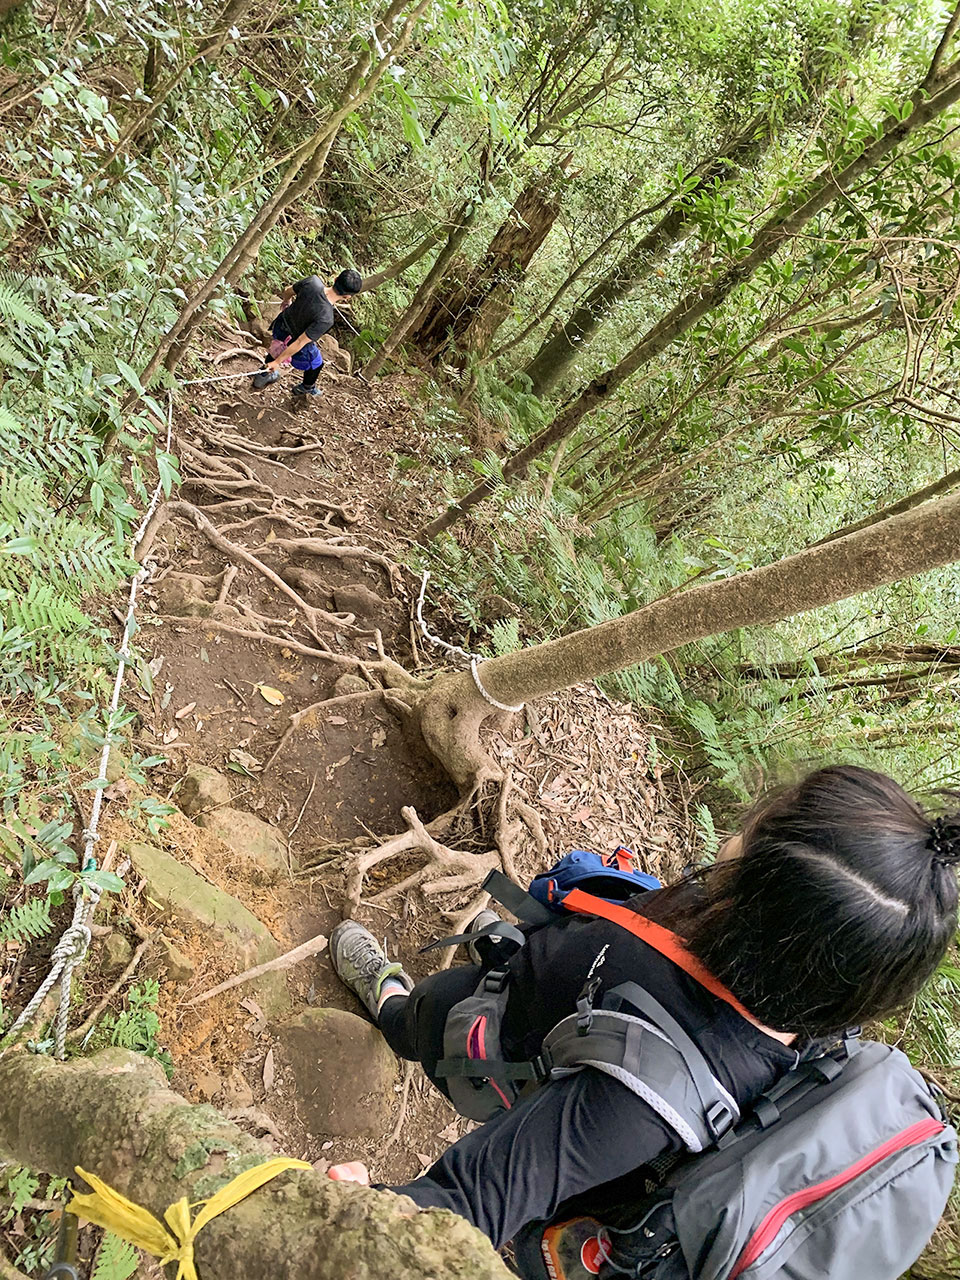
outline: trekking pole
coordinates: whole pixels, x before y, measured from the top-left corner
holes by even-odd
[[[76,1263],[78,1228],[78,1218],[67,1212],[65,1206],[61,1211],[61,1215],[53,1261],[43,1274],[41,1280],[80,1280]]]

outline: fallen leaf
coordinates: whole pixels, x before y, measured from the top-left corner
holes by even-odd
[[[274,706],[279,706],[283,704],[285,700],[284,695],[278,690],[272,687],[261,684],[257,684],[255,687],[265,701]]]
[[[162,668],[165,661],[165,657],[161,655],[150,660],[147,664],[151,672],[154,677],[158,676]]]
[[[187,704],[174,713],[174,719],[181,720],[195,710],[197,704],[195,701]]]
[[[246,724],[255,726],[258,722],[254,718],[245,716],[240,718],[240,722]]]
[[[267,1053],[264,1062],[262,1074],[264,1089],[268,1092],[272,1089],[275,1079],[275,1070],[273,1049],[271,1048]]]
[[[206,649],[201,647],[199,651],[199,656],[201,661],[205,663],[209,664],[210,660],[209,655]]]
[[[254,776],[252,771],[261,769],[262,765],[260,761],[249,753],[238,748],[234,748],[229,753],[228,758],[230,763],[226,767],[232,771],[243,773],[249,776]]]
[[[374,730],[372,737],[372,746],[375,748],[380,748],[386,743],[387,735],[386,731],[382,729]]]
[[[421,1152],[416,1152],[415,1154],[423,1169],[429,1168],[434,1162],[433,1158]]]
[[[326,723],[333,725],[345,725],[347,722],[347,718],[340,716],[331,716],[326,719]]]
[[[268,532],[264,542],[268,543],[272,542],[276,540],[276,535],[272,527]]]
[[[164,744],[168,744],[180,737],[180,731],[176,726],[172,726],[163,736],[162,741]]]
[[[281,653],[284,658],[289,659],[293,657],[292,651],[286,648],[281,649]]]

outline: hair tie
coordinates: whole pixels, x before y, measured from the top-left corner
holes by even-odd
[[[926,847],[932,854],[934,863],[943,866],[956,866],[960,861],[960,831],[953,821],[941,816],[932,821],[931,828]]]

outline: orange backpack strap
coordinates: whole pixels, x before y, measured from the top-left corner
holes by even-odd
[[[571,911],[601,917],[629,931],[671,961],[714,995],[725,1002],[752,1025],[760,1026],[757,1020],[728,989],[703,966],[686,948],[682,939],[668,929],[640,915],[626,906],[610,902],[575,887],[563,898],[563,906]]]

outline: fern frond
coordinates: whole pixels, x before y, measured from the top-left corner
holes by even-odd
[[[136,1270],[139,1262],[137,1250],[133,1245],[110,1232],[106,1230],[99,1250],[92,1280],[129,1280]]]
[[[47,321],[32,305],[27,299],[20,285],[8,276],[0,276],[0,321],[7,325],[20,324],[35,329],[47,329]]]
[[[0,943],[12,942],[23,943],[41,938],[53,928],[48,901],[40,898],[35,898],[23,904],[13,907],[0,922]]]

